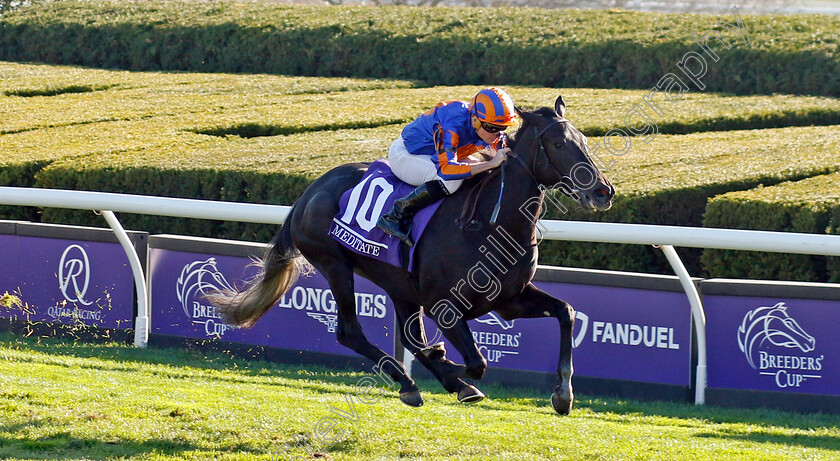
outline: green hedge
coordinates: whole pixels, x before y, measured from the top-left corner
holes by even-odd
[[[834,257],[832,258],[828,258],[827,267],[827,274],[831,282],[840,282],[840,258]],[[828,231],[829,234],[840,235],[840,207],[834,207],[830,224]]]
[[[708,227],[717,227],[825,234],[830,233],[838,234],[840,211],[840,172],[767,187],[729,193],[716,197],[709,202],[703,222]],[[716,250],[707,250],[703,256],[703,262],[709,275],[723,277],[746,277],[751,278],[814,281],[840,281],[840,258],[829,258],[822,256],[794,255],[758,252],[743,252]]]
[[[371,129],[339,130],[327,132],[308,132],[287,136],[277,136],[246,139],[236,137],[218,138],[192,146],[178,143],[147,149],[91,156],[82,163],[74,158],[55,162],[37,174],[37,186],[49,188],[90,190],[256,203],[292,204],[311,182],[332,166],[359,161],[371,161],[381,157],[402,127],[393,125]],[[170,218],[145,215],[126,215],[121,218],[126,228],[146,230],[155,233],[168,233],[261,241],[268,241],[276,230],[273,226],[253,224]],[[101,219],[91,213],[52,208],[43,210],[43,221],[103,226]]]
[[[291,204],[313,179],[338,164],[382,158],[404,123],[439,100],[469,98],[476,86],[413,88],[411,82],[222,74],[141,73],[6,63],[0,63],[0,107],[8,108],[0,122],[0,184],[105,191],[250,202]],[[730,128],[770,121],[801,124],[813,118],[830,124],[840,112],[840,102],[832,98],[782,95],[748,96],[690,93],[681,101],[660,103],[665,115],[658,120],[661,133],[647,145],[640,136],[632,138],[630,153],[614,158],[615,166],[606,171],[619,190],[613,210],[597,215],[551,210],[551,218],[701,226],[708,199],[720,194],[819,175],[840,169],[840,133],[835,126],[801,127],[669,135],[663,133],[683,127],[697,131],[720,123]],[[636,246],[543,242],[541,263],[651,272],[671,272],[658,250]],[[562,89],[568,108],[567,116],[590,137],[590,148],[604,141],[598,135],[623,122],[624,115],[648,93],[644,90]],[[266,226],[125,215],[126,226],[133,229],[265,241],[273,231]],[[559,90],[513,86],[508,88],[522,107],[551,105]],[[43,211],[43,221],[102,226],[101,219],[88,213],[49,209]],[[692,274],[704,274],[699,251],[682,250]],[[36,210],[11,209],[4,217],[39,220]],[[55,91],[75,87],[93,88],[91,92]],[[600,156],[609,158],[602,146]]]
[[[590,10],[546,10],[531,8],[434,8],[277,5],[269,2],[193,2],[175,1],[115,2],[64,1],[40,3],[14,10],[0,18],[0,60],[32,61],[139,70],[186,70],[206,72],[237,72],[316,76],[354,76],[407,79],[447,85],[496,83],[564,87],[650,88],[666,74],[679,71],[676,65],[686,53],[702,50],[690,37],[718,29],[732,46],[727,50],[712,40],[720,61],[708,60],[708,71],[703,78],[707,91],[722,91],[743,94],[783,92],[834,96],[840,94],[840,67],[837,55],[839,19],[820,15],[743,17],[751,44],[747,45],[739,34],[715,25],[719,19],[734,24],[733,14],[719,16]]]
[[[210,139],[192,146],[176,143],[154,148],[91,156],[80,162],[76,159],[56,161],[37,175],[39,187],[112,191],[171,196],[267,203],[291,204],[310,181],[331,167],[344,163],[379,158],[400,129],[399,124],[365,130],[343,130],[247,139],[234,137]],[[667,136],[654,141],[647,151],[630,152],[609,174],[619,190],[614,208],[606,213],[591,215],[573,211],[564,215],[554,211],[549,217],[571,219],[592,219],[621,222],[668,224],[700,226],[707,199],[723,193],[840,170],[840,132],[830,127],[809,127],[754,131]],[[669,267],[657,251],[639,246],[606,245],[544,241],[541,251],[541,263],[627,270],[669,272]],[[130,217],[126,222],[128,227],[156,232],[170,232],[196,235],[264,240],[269,236],[265,227],[232,223],[208,223],[152,217]],[[75,211],[44,209],[43,220],[97,225],[98,219],[88,214],[80,218]],[[699,261],[700,251],[684,251],[691,273],[703,274]],[[808,156],[790,155],[794,148],[809,152]],[[704,150],[710,145],[717,146],[713,154]]]
[[[0,120],[0,185],[33,185],[36,171],[55,160],[142,149],[152,153],[157,146],[194,146],[214,139],[197,133],[248,137],[404,123],[440,100],[470,98],[478,86],[414,88],[406,81],[287,77],[255,75],[109,71],[60,66],[0,63],[0,105],[3,111]],[[745,126],[759,121],[795,125],[814,122],[829,124],[840,118],[840,101],[831,98],[780,95],[739,97],[709,93],[689,94],[680,102],[659,101],[665,115],[658,120],[660,132]],[[569,116],[586,134],[597,135],[623,123],[624,115],[643,100],[645,90],[562,89],[569,108]],[[548,88],[508,87],[522,107],[550,106],[560,90]],[[93,88],[88,92],[62,92],[63,88]]]
[[[564,202],[571,211],[565,214],[552,210],[547,216],[551,218],[692,226],[704,226],[703,215],[708,200],[720,194],[814,176],[840,170],[840,131],[835,127],[794,127],[775,129],[734,131],[662,136],[647,145],[634,138],[631,151],[618,159],[615,167],[607,172],[618,191],[613,208],[606,213],[592,214],[576,212],[568,201]],[[541,248],[541,257],[561,265],[668,273],[673,271],[658,250],[639,246],[596,244],[571,244],[564,242],[545,242]],[[701,250],[681,249],[691,274],[701,275],[706,272],[700,261]]]
[[[38,129],[113,121],[151,121],[158,117],[170,117],[168,122],[180,129],[225,134],[266,135],[403,123],[442,100],[469,99],[479,87],[473,86],[414,88],[410,82],[400,80],[286,77],[263,75],[212,74],[110,71],[63,66],[0,63],[0,101],[4,116],[0,120],[0,134],[12,134]],[[702,131],[804,125],[827,125],[840,123],[840,101],[833,98],[786,95],[752,96],[735,96],[713,93],[686,93],[680,101],[668,101],[660,97],[655,101],[664,113],[661,117],[651,114],[660,132],[673,134]],[[645,106],[646,91],[606,89],[561,89],[506,86],[520,106],[527,108],[551,105],[558,94],[562,92],[577,127],[590,136],[602,135],[612,128],[624,125],[625,116],[636,105]]]

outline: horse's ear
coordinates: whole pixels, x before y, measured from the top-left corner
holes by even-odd
[[[565,112],[566,108],[565,104],[563,100],[562,95],[558,95],[558,97],[556,101],[555,102],[555,111],[560,117],[564,117]]]

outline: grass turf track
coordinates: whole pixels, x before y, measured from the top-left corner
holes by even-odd
[[[840,457],[840,416],[792,414],[767,410],[732,410],[667,403],[650,403],[579,396],[576,407],[569,418],[555,415],[545,395],[528,390],[483,386],[490,398],[473,406],[460,405],[435,382],[419,382],[427,404],[417,410],[399,403],[395,390],[382,386],[383,396],[371,405],[355,401],[355,383],[368,374],[363,370],[340,370],[249,361],[217,353],[152,348],[143,350],[119,344],[87,344],[68,339],[22,337],[0,332],[0,458],[14,460],[34,459],[269,460],[324,453],[332,460],[531,460],[535,459],[580,460],[771,460],[788,459],[828,460]],[[317,422],[328,416],[340,421],[332,433],[347,430],[337,443],[322,446],[312,434]],[[349,411],[345,398],[353,400],[357,414],[352,422],[331,412],[331,408]],[[292,447],[288,452],[279,452],[285,443]]]

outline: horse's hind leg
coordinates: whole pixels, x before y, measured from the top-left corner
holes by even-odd
[[[371,343],[364,334],[356,313],[353,272],[348,266],[336,262],[328,267],[320,267],[313,263],[328,281],[338,310],[337,338],[339,343],[372,360],[376,365],[374,370],[379,374],[386,373],[395,381],[400,383],[400,400],[411,406],[421,406],[423,402],[416,385],[398,361]]]
[[[411,396],[419,390],[414,382],[406,373],[400,362],[369,342],[364,334],[357,317],[354,287],[354,275],[352,265],[337,242],[328,236],[328,230],[333,217],[338,211],[338,200],[341,191],[353,185],[348,183],[343,185],[333,185],[309,197],[302,216],[298,217],[298,227],[293,235],[295,245],[307,259],[326,279],[332,291],[338,314],[338,322],[336,332],[338,342],[372,361],[375,365],[374,371],[381,375],[386,374],[401,385],[400,393],[401,399],[404,403],[415,406],[422,405],[422,399],[412,398],[402,399],[403,394]]]
[[[418,305],[393,299],[400,331],[400,339],[405,348],[422,364],[429,370],[448,392],[457,393],[459,401],[467,403],[476,402],[484,398],[484,394],[475,387],[454,376],[456,370],[464,370],[463,366],[457,365],[447,359],[442,351],[438,352],[433,348],[428,347],[428,342],[424,327],[422,308]]]
[[[573,374],[572,353],[572,343],[574,324],[574,311],[571,305],[563,301],[559,300],[529,284],[522,292],[508,303],[495,310],[506,320],[522,318],[556,317],[559,321],[561,330],[560,347],[560,356],[558,364],[558,381],[551,398],[552,407],[560,414],[567,415],[571,410],[574,398],[571,380]]]

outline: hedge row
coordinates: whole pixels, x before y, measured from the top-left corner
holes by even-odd
[[[310,181],[332,166],[344,163],[379,158],[400,129],[399,124],[371,129],[299,133],[294,135],[253,138],[215,138],[192,146],[176,143],[155,147],[153,152],[143,149],[87,157],[84,162],[70,159],[55,162],[37,174],[38,185],[44,187],[108,191],[266,203],[292,203]],[[808,127],[753,131],[665,136],[654,141],[647,151],[631,152],[609,172],[619,191],[613,209],[606,213],[594,215],[572,211],[566,214],[555,211],[548,217],[558,218],[700,226],[707,200],[720,194],[840,170],[840,131],[832,127]],[[544,242],[541,251],[541,263],[640,271],[670,272],[668,265],[657,252],[646,247],[557,242]],[[208,236],[266,240],[273,230],[262,226],[228,223],[212,223],[152,217],[128,217],[126,223],[130,228]],[[44,210],[43,220],[92,225],[97,223],[97,218],[64,210]],[[685,255],[690,270],[697,275],[707,272],[700,262],[700,251],[688,251]],[[808,156],[790,154],[796,149],[809,152]],[[708,153],[708,145],[715,145],[715,154]]]
[[[297,78],[259,76],[113,72],[94,70],[67,78],[79,69],[0,63],[0,91],[13,95],[0,97],[1,107],[8,108],[0,122],[0,184],[20,185],[285,204],[291,204],[311,180],[337,164],[383,157],[403,122],[440,99],[468,98],[477,87],[404,88],[409,82]],[[553,212],[548,217],[700,226],[707,199],[723,193],[804,178],[840,169],[840,131],[831,126],[665,135],[666,126],[702,126],[724,118],[735,125],[768,119],[787,110],[795,123],[822,113],[836,118],[840,102],[830,98],[773,95],[740,97],[711,94],[688,94],[683,101],[660,103],[665,115],[658,120],[661,133],[646,144],[643,137],[632,138],[630,152],[614,159],[615,165],[606,172],[620,190],[612,211],[598,215]],[[544,242],[541,257],[543,263],[628,270],[671,272],[658,252],[644,247]],[[634,90],[563,89],[569,107],[567,116],[590,135],[618,125],[647,92]],[[125,224],[132,229],[265,241],[274,230],[261,226],[126,215]],[[551,105],[557,89],[512,87],[508,89],[523,106]],[[99,219],[89,214],[50,209],[42,211],[44,221],[102,225]],[[704,274],[699,250],[687,253],[688,268],[695,274]],[[48,97],[50,89],[98,85],[104,88],[87,92],[60,92]],[[34,209],[27,215],[5,215],[37,220]],[[366,123],[382,126],[365,129],[348,129]],[[589,147],[605,141],[593,135]],[[599,152],[603,159],[611,158],[602,146]]]
[[[736,26],[734,14],[718,16],[589,10],[545,10],[529,8],[429,8],[278,5],[270,2],[114,1],[65,1],[38,3],[12,11],[0,18],[0,60],[33,61],[138,70],[186,70],[206,72],[237,72],[316,76],[346,76],[409,79],[434,84],[450,85],[495,83],[562,87],[650,88],[666,74],[680,72],[677,65],[689,52],[704,53],[692,37],[718,31],[730,46],[729,50],[712,37],[709,43],[720,60],[706,59],[707,71],[701,80],[706,90],[749,94],[778,92],[836,96],[840,93],[839,18],[818,15],[742,17],[746,33],[721,27],[719,20]]]
[[[840,130],[836,127],[793,127],[774,129],[700,133],[688,135],[661,136],[647,145],[635,138],[630,152],[617,160],[617,165],[607,173],[619,192],[613,207],[608,213],[588,214],[575,211],[573,205],[565,202],[570,212],[564,214],[552,209],[547,216],[551,218],[692,226],[704,226],[703,215],[708,200],[720,194],[801,179],[840,170]],[[669,273],[673,271],[659,251],[646,247],[602,244],[570,244],[563,242],[544,242],[540,255],[560,265]],[[700,261],[701,250],[681,249],[686,265],[693,274],[705,274],[708,269]]]
[[[406,81],[287,77],[254,75],[108,71],[61,66],[30,65],[0,62],[0,134],[11,134],[35,129],[116,121],[149,121],[156,117],[170,117],[174,128],[218,134],[263,135],[287,134],[296,132],[371,126],[408,121],[440,100],[469,99],[479,87],[473,86],[414,88]],[[668,101],[658,96],[653,101],[662,113],[658,115],[643,101],[648,92],[637,90],[569,89],[514,87],[507,87],[520,106],[527,108],[551,105],[558,94],[562,92],[577,127],[590,136],[602,135],[612,128],[625,126],[625,116],[636,106],[642,107],[657,126],[658,132],[671,134],[702,131],[802,125],[827,125],[840,123],[840,101],[833,98],[784,95],[738,97],[711,93],[687,93],[679,101]],[[641,119],[635,115],[630,123],[639,124]]]
[[[37,174],[37,182],[39,187],[120,192],[152,195],[275,204],[292,204],[311,182],[325,171],[328,166],[381,158],[392,140],[399,134],[400,126],[391,125],[379,128],[300,133],[288,136],[276,136],[247,139],[234,137],[225,139],[217,138],[193,146],[177,143],[155,147],[153,152],[146,149],[92,156],[81,162],[75,159],[56,161]],[[276,230],[273,226],[170,218],[141,215],[124,215],[122,219],[126,227],[154,232],[261,241],[268,241]],[[102,226],[100,218],[88,213],[59,209],[44,209],[43,221]]]
[[[792,182],[786,182],[770,187],[727,193],[714,198],[708,204],[704,218],[704,226],[716,227],[825,234],[840,234],[840,172]],[[834,257],[712,250],[703,253],[703,261],[710,275],[724,277],[746,277],[760,279],[771,279],[840,282],[840,258]]]

